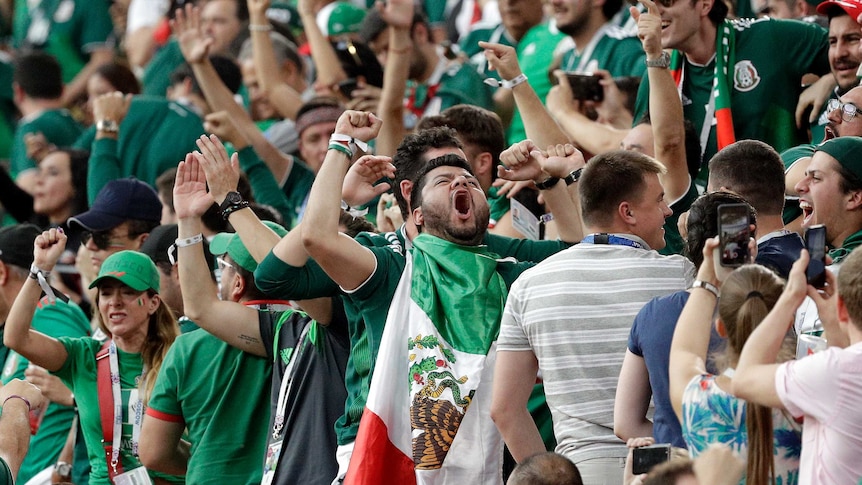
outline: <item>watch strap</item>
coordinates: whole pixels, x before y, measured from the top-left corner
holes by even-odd
[[[583,167],[571,172],[565,177],[563,179],[567,186],[571,185],[576,182],[578,182],[581,175],[583,171]]]
[[[662,51],[662,54],[658,58],[651,60],[645,59],[645,63],[648,68],[662,68],[667,69],[670,65],[670,56],[667,51]]]
[[[560,178],[551,176],[543,181],[535,183],[536,187],[540,190],[547,190],[555,186],[559,182]]]

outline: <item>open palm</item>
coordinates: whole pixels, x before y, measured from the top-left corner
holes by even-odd
[[[173,194],[175,210],[178,218],[199,217],[205,213],[214,202],[206,187],[206,179],[202,168],[193,154],[187,154],[185,161],[179,163]]]

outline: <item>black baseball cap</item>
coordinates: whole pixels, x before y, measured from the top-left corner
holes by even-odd
[[[70,218],[68,222],[71,229],[78,227],[88,231],[105,231],[113,228],[128,220],[137,220],[152,221],[158,223],[161,219],[162,205],[155,190],[147,184],[134,178],[125,178],[111,181],[102,188],[88,211]]]
[[[0,259],[5,263],[29,270],[34,260],[34,239],[42,233],[38,227],[32,224],[18,224],[0,229]]]

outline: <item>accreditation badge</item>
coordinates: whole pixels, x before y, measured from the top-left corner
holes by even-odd
[[[151,485],[152,482],[148,475],[146,468],[142,466],[126,472],[125,472],[114,477],[114,485]]]
[[[268,445],[264,466],[263,479],[262,477],[261,485],[271,485],[273,481],[281,450],[283,444],[283,440],[279,440]]]

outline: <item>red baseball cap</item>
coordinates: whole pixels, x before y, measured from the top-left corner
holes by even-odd
[[[856,20],[861,13],[862,15],[862,2],[855,0],[826,0],[817,6],[816,10],[819,14],[826,15],[834,15],[835,8],[840,8],[853,19]]]

